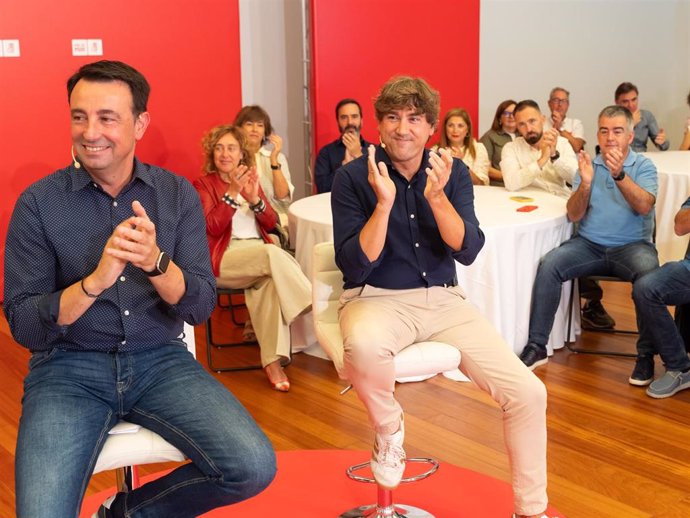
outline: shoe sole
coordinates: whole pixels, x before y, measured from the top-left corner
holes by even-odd
[[[647,388],[646,394],[650,397],[657,399],[662,399],[670,397],[683,390],[690,388],[690,381],[687,382],[676,387],[673,391],[661,394],[657,394],[652,392]]]
[[[547,363],[548,362],[548,358],[544,358],[535,362],[530,366],[528,366],[528,369],[532,371],[536,368]]]
[[[628,379],[629,384],[634,386],[643,387],[651,384],[653,380],[653,378],[652,378],[645,380],[636,380],[638,379],[629,378],[629,381]]]

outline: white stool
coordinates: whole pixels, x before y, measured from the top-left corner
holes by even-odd
[[[313,249],[312,274],[312,305],[315,333],[320,344],[333,363],[341,379],[345,380],[344,363],[344,350],[337,312],[339,298],[342,292],[343,280],[342,274],[335,264],[333,242],[316,244]],[[397,382],[421,381],[442,373],[453,380],[467,380],[458,369],[460,362],[460,351],[448,344],[437,342],[420,342],[408,346],[395,356],[394,361]],[[378,495],[377,504],[356,507],[341,514],[339,518],[404,518],[434,518],[428,512],[415,507],[393,504],[392,491],[378,486]],[[431,463],[431,468],[419,475],[402,479],[403,483],[416,481],[429,476],[438,469],[438,462],[430,458],[409,458],[407,462]],[[356,481],[375,483],[373,478],[356,475],[355,472],[368,466],[369,462],[349,467],[346,475]]]

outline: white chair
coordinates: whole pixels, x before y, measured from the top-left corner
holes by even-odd
[[[118,491],[130,491],[139,486],[138,465],[174,461],[184,461],[186,458],[182,452],[170,444],[157,434],[139,425],[120,420],[110,432],[104,446],[97,460],[93,474],[109,470],[116,470]],[[196,357],[194,329],[191,325],[185,323],[182,337],[191,353]]]
[[[320,344],[331,359],[341,379],[346,380],[343,357],[344,351],[338,318],[338,301],[343,289],[343,276],[335,263],[333,242],[327,242],[314,245],[312,267],[312,305],[315,333]],[[468,380],[458,369],[461,359],[460,352],[449,344],[428,341],[411,344],[395,356],[394,360],[397,382],[421,381],[432,377],[439,373],[456,380]],[[426,511],[409,506],[394,505],[391,491],[378,486],[378,504],[357,507],[342,514],[340,518],[414,516],[415,518],[432,517]],[[404,478],[402,482],[412,482],[429,476],[438,469],[438,463],[435,459],[423,458],[419,459],[407,459],[408,462],[430,463],[432,467],[424,473],[414,477]],[[347,476],[354,480],[374,483],[373,478],[357,476],[355,472],[368,466],[368,462],[347,468]]]

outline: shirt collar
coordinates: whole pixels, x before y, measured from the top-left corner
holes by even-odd
[[[389,172],[393,171],[407,182],[407,180],[402,174],[395,170],[391,160],[384,148],[380,146],[376,146],[376,153],[375,155],[377,164],[382,161],[387,167]],[[426,181],[426,168],[430,167],[429,158],[429,148],[424,148],[422,160],[420,167],[410,183],[417,181],[418,178]]]
[[[631,167],[635,162],[638,156],[638,154],[631,148],[629,148],[629,152],[624,161],[623,167]],[[594,158],[593,163],[606,167],[601,153]]]
[[[72,163],[69,168],[72,176],[72,191],[77,191],[92,183],[97,183],[86,170],[83,166],[77,169]],[[149,186],[153,186],[153,178],[151,172],[151,168],[141,162],[135,157],[134,161],[132,181],[139,179]]]

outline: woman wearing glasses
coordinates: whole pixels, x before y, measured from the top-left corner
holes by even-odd
[[[205,162],[203,175],[193,183],[198,191],[206,220],[206,230],[210,251],[212,268],[219,287],[244,289],[245,300],[261,351],[261,362],[272,388],[287,393],[290,383],[281,365],[281,360],[288,358],[290,349],[290,325],[296,317],[311,308],[311,285],[292,256],[274,244],[269,235],[275,228],[278,217],[260,185],[260,178],[254,162],[255,154],[249,150],[247,134],[238,126],[222,125],[209,130],[202,142]]]
[[[489,177],[492,183],[503,184],[503,178],[500,168],[501,154],[503,146],[515,139],[516,125],[514,115],[514,110],[517,102],[511,100],[506,100],[499,104],[490,130],[481,137],[480,141],[486,148],[491,164],[488,171]]]

